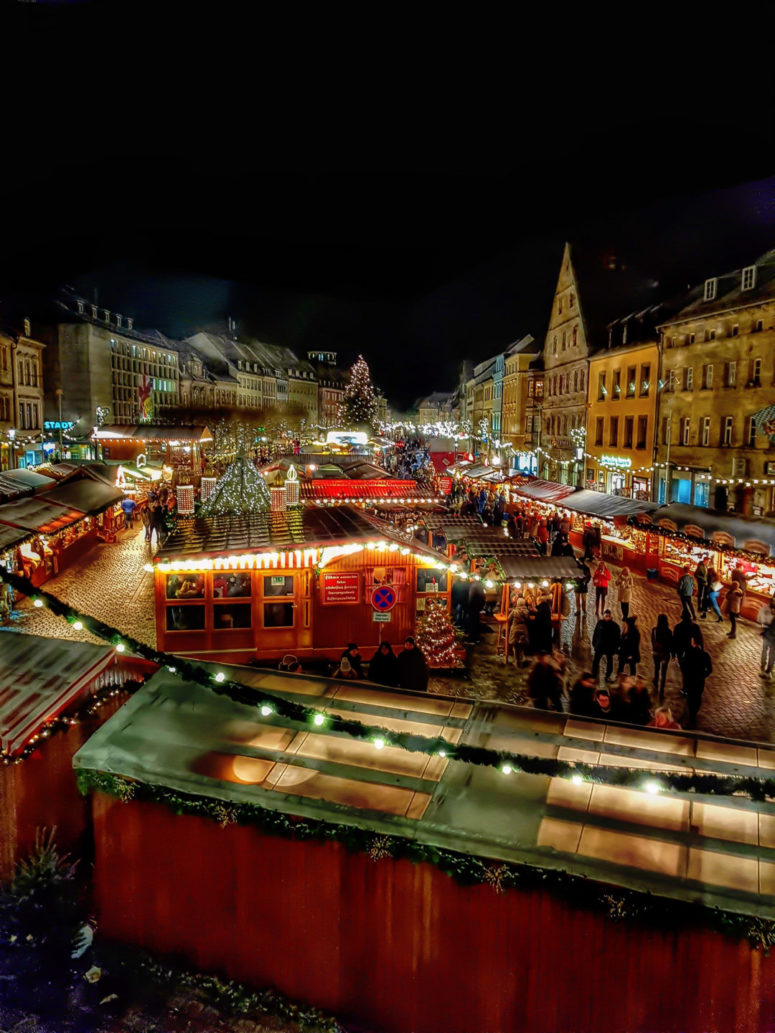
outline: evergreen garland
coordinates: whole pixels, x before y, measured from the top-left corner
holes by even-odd
[[[545,890],[556,893],[575,906],[601,911],[614,920],[637,919],[659,928],[674,930],[678,923],[701,925],[738,937],[744,937],[756,948],[768,951],[775,943],[775,921],[725,910],[696,901],[680,901],[653,896],[650,892],[611,886],[583,876],[527,863],[494,861],[422,843],[402,836],[380,834],[368,829],[335,823],[321,819],[301,818],[265,808],[257,803],[229,803],[89,769],[81,769],[76,773],[80,793],[99,792],[124,802],[134,801],[162,804],[180,815],[204,817],[224,827],[234,824],[259,828],[263,833],[301,841],[340,842],[350,851],[367,853],[374,862],[390,859],[432,864],[462,885],[491,885],[498,894],[510,889]]]
[[[308,727],[312,724],[360,740],[381,741],[382,745],[435,755],[441,753],[449,759],[482,766],[497,767],[505,774],[517,772],[555,777],[580,777],[589,782],[619,786],[643,787],[644,779],[656,782],[660,790],[729,796],[739,795],[758,801],[775,800],[775,777],[746,776],[696,772],[683,774],[663,770],[602,766],[500,751],[460,743],[454,744],[441,737],[431,737],[385,729],[294,702],[226,678],[223,672],[212,673],[198,663],[157,650],[128,636],[92,617],[80,613],[49,593],[34,587],[29,580],[0,568],[0,579],[10,584],[17,591],[40,601],[54,613],[73,623],[77,621],[91,633],[181,675],[185,679],[248,707],[263,708],[263,717],[273,716]]]

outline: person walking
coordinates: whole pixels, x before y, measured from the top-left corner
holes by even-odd
[[[452,615],[454,623],[459,627],[464,628],[467,622],[469,587],[468,581],[458,577],[453,582],[451,594],[451,599]]]
[[[616,579],[616,583],[618,591],[618,595],[622,619],[626,620],[629,614],[629,610],[633,585],[633,579],[628,567],[624,565],[621,569]]]
[[[717,622],[723,622],[723,616],[718,602],[718,598],[723,586],[723,585],[715,569],[712,566],[708,568],[707,589],[707,603],[713,610],[717,616]]]
[[[539,524],[536,533],[536,539],[540,553],[545,556],[547,552],[547,544],[549,536],[549,532],[545,521],[543,518]]]
[[[669,664],[674,649],[672,632],[665,614],[660,614],[657,619],[657,623],[651,632],[651,639],[654,674],[653,682],[655,690],[658,694],[660,704],[664,699],[666,677]]]
[[[694,576],[697,588],[697,608],[703,620],[706,618],[708,606],[708,569],[707,565],[708,555],[703,555],[700,560],[695,569]]]
[[[575,583],[574,588],[576,599],[576,615],[586,618],[588,586],[592,576],[589,566],[581,559],[580,564],[581,572]]]
[[[144,537],[146,542],[150,542],[152,526],[151,523],[151,511],[148,503],[141,507],[140,514],[144,529]]]
[[[161,536],[165,529],[164,514],[162,507],[158,502],[154,502],[151,512],[151,527],[149,539],[151,543],[154,532],[156,533],[156,538],[157,546],[160,542]]]
[[[770,622],[763,627],[762,634],[761,670],[760,673],[762,677],[772,680],[772,670],[775,659],[775,620],[770,620]]]
[[[628,666],[633,677],[636,673],[636,668],[641,659],[640,650],[640,633],[636,625],[637,619],[635,615],[626,617],[625,624],[625,630],[621,637],[619,656],[619,675],[623,672],[624,668]]]
[[[121,507],[123,511],[125,519],[125,525],[127,529],[133,529],[133,520],[136,504],[134,500],[126,496],[121,503]]]
[[[523,597],[517,597],[509,613],[509,628],[508,635],[509,647],[515,656],[515,666],[520,667],[524,666],[524,656],[529,643],[528,624],[528,609]]]
[[[733,579],[728,590],[726,600],[727,610],[732,627],[727,637],[732,639],[736,638],[736,624],[741,612],[743,597],[744,593],[738,581]]]
[[[404,648],[397,658],[399,685],[403,688],[419,691],[426,691],[428,682],[428,669],[426,660],[423,653],[416,645],[414,638],[410,636],[405,639]]]
[[[712,664],[710,656],[696,640],[692,639],[689,646],[684,655],[681,665],[684,681],[684,692],[687,698],[687,704],[688,720],[684,723],[684,727],[691,728],[696,726],[697,716],[702,704],[702,698],[707,677],[712,673]]]
[[[598,620],[593,635],[592,643],[594,652],[593,665],[593,676],[597,679],[599,675],[600,665],[602,658],[606,657],[606,681],[612,681],[614,677],[613,665],[615,656],[619,651],[621,643],[621,632],[619,626],[612,620],[611,610],[605,610],[602,618]]]
[[[689,567],[685,566],[682,571],[682,575],[678,583],[677,590],[682,608],[682,614],[686,613],[690,616],[692,621],[697,620],[692,601],[692,597],[694,592],[694,580],[690,573]]]
[[[605,611],[606,600],[608,589],[611,579],[611,572],[602,559],[598,564],[592,579],[596,592],[595,605],[596,603],[596,617],[600,617]]]
[[[472,580],[469,587],[467,607],[468,621],[468,632],[469,640],[474,644],[480,642],[480,616],[486,601],[486,595],[484,587],[480,581]]]
[[[533,702],[534,707],[541,709],[550,709],[549,702],[558,713],[563,713],[561,699],[562,685],[550,654],[540,653],[527,678],[527,692]]]

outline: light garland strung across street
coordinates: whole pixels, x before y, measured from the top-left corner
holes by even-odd
[[[273,717],[299,723],[304,726],[325,724],[332,731],[370,742],[378,749],[391,747],[438,756],[441,749],[448,759],[480,766],[497,767],[505,776],[515,772],[565,778],[578,777],[585,781],[639,789],[651,793],[657,791],[689,792],[722,795],[741,794],[755,800],[775,799],[775,777],[767,778],[707,773],[681,774],[663,770],[650,770],[647,787],[642,769],[601,766],[514,753],[450,742],[442,737],[429,737],[371,726],[312,707],[305,706],[229,679],[223,670],[212,673],[198,663],[147,646],[94,618],[80,613],[51,594],[35,588],[29,580],[0,568],[0,578],[19,592],[33,599],[38,598],[55,614],[75,624],[76,620],[92,633],[114,644],[117,649],[121,646],[193,682],[226,696],[235,702],[253,708],[270,707]]]

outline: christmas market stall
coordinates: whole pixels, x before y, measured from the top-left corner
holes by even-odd
[[[206,463],[205,447],[212,444],[213,438],[208,428],[201,426],[171,426],[148,424],[134,425],[105,425],[95,428],[92,439],[98,447],[101,459],[120,460],[128,465],[160,464],[174,486],[181,484],[198,484]]]
[[[153,664],[115,651],[114,647],[7,632],[0,633],[0,800],[0,882],[9,879],[17,860],[32,851],[37,829],[56,829],[57,846],[64,851],[77,850],[88,825],[88,807],[78,791],[72,772],[72,757],[93,731],[101,725],[127,697],[125,687],[129,681],[135,686],[158,668]]]
[[[570,541],[578,549],[586,551],[587,538],[592,537],[596,545],[595,551],[597,555],[618,565],[625,565],[644,574],[651,565],[647,537],[644,532],[629,522],[632,517],[642,518],[644,514],[652,514],[657,508],[657,504],[585,489],[562,498],[558,507],[561,513],[566,512],[571,521]]]
[[[290,652],[300,657],[314,655],[338,659],[350,640],[363,648],[376,648],[381,641],[401,642],[412,633],[428,598],[449,600],[451,562],[420,543],[408,541],[383,522],[368,516],[352,505],[287,507],[288,485],[269,488],[249,461],[241,458],[228,469],[194,519],[180,519],[154,560],[158,646],[171,652],[243,662],[255,657],[272,661]]]
[[[481,1030],[688,1030],[735,1030],[746,1033],[775,1028],[775,954],[761,949],[772,943],[775,915],[770,850],[751,833],[772,809],[751,790],[767,785],[775,765],[775,752],[693,734],[611,725],[544,711],[372,687],[365,684],[205,664],[189,674],[162,669],[90,738],[74,759],[78,783],[91,802],[94,834],[94,903],[101,936],[165,956],[186,958],[194,969],[276,990],[337,1015],[344,1026],[392,1033],[468,1033]],[[742,774],[750,792],[733,796]],[[605,993],[589,994],[606,972]]]
[[[679,503],[661,506],[652,516],[652,523],[644,526],[642,517],[636,517],[639,532],[646,535],[649,564],[663,580],[676,584],[687,565],[692,573],[703,556],[708,556],[708,565],[713,567],[725,585],[730,583],[733,571],[740,570],[745,578],[746,588],[742,611],[743,616],[756,620],[759,609],[775,596],[775,521],[763,519],[750,519]]]

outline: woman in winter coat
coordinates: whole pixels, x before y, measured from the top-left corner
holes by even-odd
[[[651,632],[651,640],[654,669],[654,689],[658,691],[660,704],[664,699],[665,685],[668,666],[674,650],[673,635],[666,614],[659,614],[656,625]]]
[[[707,583],[708,587],[707,592],[707,601],[717,616],[717,622],[723,622],[723,616],[718,602],[718,598],[723,586],[718,574],[713,567],[708,567]]]
[[[426,691],[428,682],[428,668],[424,653],[417,647],[413,637],[406,637],[404,648],[397,658],[399,681],[399,685],[403,688],[419,691]]]
[[[637,618],[633,616],[628,616],[625,621],[626,627],[622,635],[619,658],[619,674],[629,665],[630,673],[633,677],[636,673],[636,667],[641,658],[640,651],[640,633],[636,625]]]
[[[605,562],[601,560],[598,564],[592,579],[596,590],[596,616],[600,618],[606,609],[606,599],[611,577],[611,570],[606,566]]]
[[[729,587],[726,599],[727,610],[729,615],[732,628],[727,637],[732,638],[736,638],[736,623],[741,611],[743,596],[743,591],[738,582],[734,579]]]
[[[525,652],[529,644],[528,625],[528,609],[524,599],[518,597],[511,609],[509,615],[509,646],[515,657],[515,664],[520,667],[524,666]]]
[[[394,687],[398,685],[399,678],[398,669],[398,661],[389,642],[383,641],[368,664],[368,680],[381,685]]]
[[[633,579],[628,567],[624,566],[617,577],[616,582],[618,593],[619,602],[621,610],[622,619],[626,620],[629,614],[629,610],[633,585]]]

